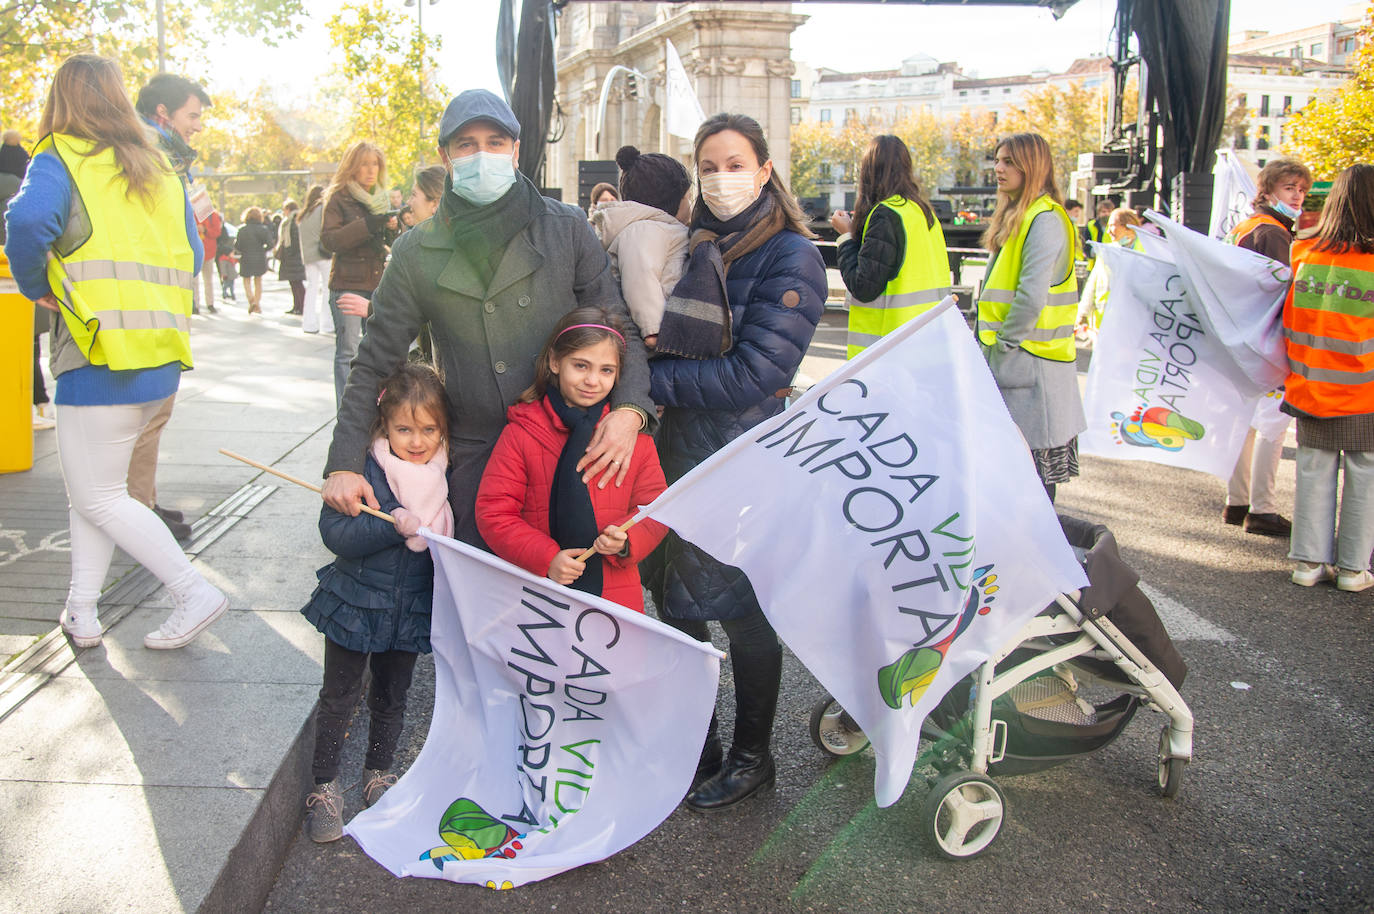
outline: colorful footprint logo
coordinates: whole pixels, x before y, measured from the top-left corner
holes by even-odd
[[[1133,411],[1129,417],[1119,412],[1113,412],[1114,426],[1121,442],[1140,447],[1153,447],[1173,452],[1180,451],[1187,441],[1203,439],[1206,430],[1202,424],[1166,407],[1145,408],[1143,404]]]
[[[951,645],[970,625],[975,615],[986,614],[1000,587],[997,583],[998,577],[993,571],[993,565],[986,565],[977,569],[965,603],[953,632],[936,645],[911,648],[892,663],[879,669],[877,678],[879,691],[885,703],[895,711],[909,701],[909,706],[914,706],[933,681]]]
[[[439,835],[444,844],[421,853],[420,860],[431,860],[441,871],[445,862],[496,857],[513,858],[522,848],[521,839],[525,836],[489,814],[469,798],[460,798],[452,803],[441,817]]]

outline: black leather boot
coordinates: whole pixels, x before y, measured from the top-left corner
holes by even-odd
[[[718,734],[718,722],[716,714],[713,712],[707,734],[692,783],[693,791],[704,782],[714,776],[721,770],[724,758],[724,750]]]
[[[769,750],[780,684],[782,656],[780,648],[762,657],[741,658],[739,653],[732,653],[736,694],[737,712],[733,743],[720,771],[689,793],[685,801],[689,807],[702,812],[725,809],[773,785],[775,778],[775,764]]]

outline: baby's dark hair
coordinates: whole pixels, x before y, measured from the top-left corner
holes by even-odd
[[[623,369],[623,354],[626,346],[623,323],[600,307],[583,307],[571,311],[560,320],[543,346],[535,364],[535,381],[519,397],[520,402],[539,402],[555,382],[550,366],[550,361],[562,358],[573,352],[610,340],[614,343],[618,358],[617,369]]]
[[[371,440],[386,436],[386,423],[398,410],[407,409],[413,414],[420,409],[429,411],[439,425],[442,441],[447,442],[448,434],[448,401],[441,377],[431,365],[421,362],[407,362],[382,383],[377,400],[378,412],[371,431]]]
[[[659,209],[673,216],[677,215],[682,200],[691,186],[691,178],[683,164],[670,156],[657,153],[642,154],[635,146],[620,147],[616,155],[616,161],[621,171],[619,184],[621,200],[639,202]]]

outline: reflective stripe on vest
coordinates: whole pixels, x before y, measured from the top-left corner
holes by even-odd
[[[1290,373],[1285,384],[1285,400],[1306,414],[1324,418],[1374,413],[1374,254],[1316,251],[1317,238],[1295,242],[1292,261],[1294,279],[1283,308],[1283,323]]]
[[[49,250],[48,281],[60,303],[65,325],[79,349],[93,365],[105,365],[114,370],[150,368],[176,362],[191,368],[189,325],[195,255],[185,232],[186,195],[179,178],[169,170],[155,178],[151,206],[130,192],[112,148],[96,152],[91,141],[53,133],[40,141],[34,153],[49,152],[64,164],[72,185],[73,211],[90,224],[79,241]]]
[[[1062,207],[1045,194],[1032,203],[1013,237],[998,251],[989,267],[978,302],[978,337],[984,345],[993,346],[1013,302],[1021,273],[1025,242],[1035,217],[1044,213],[1054,213],[1061,222],[1066,236],[1066,248],[1072,265],[1073,227]],[[1074,361],[1076,357],[1073,330],[1077,315],[1078,295],[1076,279],[1071,265],[1065,277],[1052,285],[1034,326],[1020,342],[1021,348],[1036,356],[1064,362]]]
[[[933,307],[948,294],[950,278],[948,258],[942,228],[937,220],[928,226],[925,214],[920,206],[899,196],[893,196],[873,206],[864,222],[865,236],[878,206],[886,206],[899,216],[904,234],[904,258],[897,274],[874,301],[869,303],[851,302],[848,317],[847,357],[851,358],[898,327]]]

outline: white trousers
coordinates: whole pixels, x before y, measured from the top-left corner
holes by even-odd
[[[1342,569],[1357,571],[1368,569],[1374,549],[1374,451],[1331,451],[1299,446],[1297,453],[1297,481],[1289,558],[1315,563],[1333,563]],[[1340,488],[1339,525],[1337,517],[1338,469],[1344,464],[1344,481]]]
[[[1272,441],[1258,434],[1255,429],[1250,428],[1228,485],[1226,505],[1249,505],[1250,514],[1269,514],[1278,513],[1275,491],[1276,478],[1283,450],[1283,440]]]
[[[159,400],[138,404],[107,406],[80,406],[60,405],[56,406],[58,455],[69,498],[72,570],[68,606],[94,606],[105,581],[116,545],[156,576],[170,590],[181,594],[200,578],[160,517],[128,494],[126,482],[131,455],[141,432],[167,401]]]
[[[334,332],[334,325],[331,311],[328,302],[328,272],[332,260],[306,261],[305,266],[307,286],[303,307],[302,328],[304,332]]]

